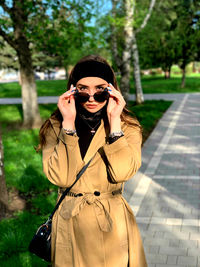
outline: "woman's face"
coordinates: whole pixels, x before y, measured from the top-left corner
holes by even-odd
[[[106,100],[103,102],[96,102],[93,96],[96,92],[102,91],[106,88],[108,87],[108,83],[104,79],[97,77],[86,77],[81,79],[77,82],[76,87],[79,90],[77,91],[88,93],[90,96],[89,100],[86,102],[81,104],[86,110],[92,113],[94,113],[98,111],[106,105],[107,100]]]

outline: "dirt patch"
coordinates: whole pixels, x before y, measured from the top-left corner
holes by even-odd
[[[9,203],[8,207],[11,212],[17,211],[24,210],[26,206],[26,201],[22,198],[21,198],[17,189],[15,189],[9,192]]]

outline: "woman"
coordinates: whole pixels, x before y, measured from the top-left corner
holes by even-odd
[[[53,266],[60,267],[128,267],[145,267],[146,263],[141,239],[134,216],[128,204],[122,196],[122,189],[123,183],[132,177],[137,171],[141,164],[141,130],[138,121],[129,116],[125,106],[125,102],[119,90],[113,70],[105,60],[99,56],[91,55],[80,60],[73,69],[69,78],[67,92],[60,96],[58,102],[58,108],[40,129],[40,143],[43,153],[43,166],[45,174],[50,181],[59,187],[59,197],[64,189],[72,184],[81,168],[92,158],[90,165],[82,176],[62,202],[53,218],[52,241],[52,258]]]

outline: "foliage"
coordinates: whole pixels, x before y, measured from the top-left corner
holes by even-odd
[[[0,49],[1,47],[0,56],[0,69],[11,69],[18,70],[19,68],[18,62],[17,59],[16,51],[4,41],[2,37],[0,37],[0,44],[1,42]]]
[[[178,64],[182,67],[184,67],[190,62],[194,60],[198,53],[200,36],[199,31],[199,24],[200,18],[198,10],[199,1],[184,0],[178,1],[166,0],[168,1],[163,1],[156,5],[154,12],[148,24],[143,32],[139,33],[139,48],[141,56],[141,63],[143,68],[162,67],[163,70],[170,71],[172,64]]]

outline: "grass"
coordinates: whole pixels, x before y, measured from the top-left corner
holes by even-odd
[[[142,79],[142,83],[143,91],[145,94],[156,93],[187,93],[200,92],[200,76],[198,77],[187,77],[186,79],[185,88],[181,88],[181,77],[173,77],[167,80],[162,77],[156,77],[144,76]],[[134,84],[132,80],[131,87],[131,93],[134,93]]]
[[[181,88],[181,77],[176,75],[171,78],[166,80],[163,76],[143,76],[142,79],[143,93],[177,93],[196,92],[200,92],[200,74],[198,75],[189,75],[186,79],[186,84],[185,88]],[[66,89],[66,80],[51,80],[49,81],[36,81],[38,96],[56,96],[60,95],[64,93]],[[12,83],[0,83],[0,98],[7,97],[21,97],[21,91],[19,83],[14,82]],[[133,79],[131,82],[131,93],[135,92]]]
[[[160,101],[154,100],[146,100],[144,104],[140,105],[135,105],[137,106],[132,105],[132,106],[128,108],[135,114],[141,124],[143,128],[143,141],[145,141],[148,137],[156,125],[158,121],[162,116],[164,112],[168,109],[172,102],[171,101],[167,101],[159,100]]]
[[[22,114],[21,105],[0,105],[0,119],[2,127],[2,136],[4,148],[4,161],[6,181],[9,191],[16,190],[19,192],[19,196],[26,201],[26,206],[24,210],[19,212],[14,213],[12,218],[6,219],[0,221],[0,257],[1,267],[8,267],[12,266],[19,267],[46,267],[49,265],[27,251],[28,245],[36,229],[48,216],[53,209],[57,196],[57,188],[47,180],[42,171],[42,162],[40,153],[36,153],[34,148],[38,142],[38,129],[30,130],[20,129],[19,126],[22,121]],[[129,108],[136,114],[144,129],[144,134],[146,138],[162,115],[171,104],[169,101],[147,101],[142,105],[136,107],[132,101]],[[40,110],[42,118],[47,118],[57,106],[53,104],[51,105],[40,105]]]

